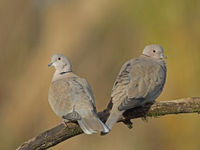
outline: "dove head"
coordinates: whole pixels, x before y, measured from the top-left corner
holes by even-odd
[[[63,73],[72,72],[72,67],[70,62],[68,58],[61,54],[56,54],[52,56],[51,63],[47,66],[51,67],[49,66],[54,66],[57,72],[58,71],[59,73]]]
[[[147,45],[144,49],[142,55],[153,58],[158,59],[168,58],[164,55],[164,50],[163,49],[160,45],[156,44],[151,44],[153,45]]]

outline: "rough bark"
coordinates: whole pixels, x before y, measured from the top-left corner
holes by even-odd
[[[128,125],[131,129],[131,125],[130,119],[132,119],[144,117],[158,117],[171,114],[190,113],[200,113],[200,97],[196,97],[194,98],[185,98],[176,100],[166,101],[156,102],[153,104],[148,104],[143,107],[127,110],[123,115],[124,117],[119,120],[119,122],[123,122]],[[83,132],[77,123],[68,122],[66,125],[62,124],[60,124],[46,131],[27,141],[17,148],[17,150],[41,150],[46,149],[55,145],[72,137],[82,134]],[[104,110],[104,111],[98,113],[98,114],[102,121],[106,122],[105,121],[109,115],[109,111],[108,110]]]

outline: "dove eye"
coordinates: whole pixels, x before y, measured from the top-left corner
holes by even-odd
[[[153,53],[157,52],[155,51],[157,50],[153,50]]]
[[[58,59],[59,60],[61,60],[60,56]]]

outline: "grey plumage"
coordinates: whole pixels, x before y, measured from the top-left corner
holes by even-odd
[[[73,110],[74,111],[63,116],[62,117],[62,118],[70,121],[74,121],[81,120],[81,117],[78,112],[77,112]]]
[[[70,62],[65,56],[56,54],[52,57],[52,61],[50,65],[54,66],[56,70],[53,77],[49,90],[48,98],[50,105],[55,113],[60,117],[71,121],[77,121],[82,129],[86,134],[90,134],[98,132],[96,131],[103,132],[109,132],[109,130],[105,124],[101,122],[97,115],[95,103],[93,94],[90,86],[86,80],[72,73],[72,68]]]
[[[152,44],[154,45],[149,45],[144,48],[142,55],[138,58],[127,61],[122,67],[118,75],[113,87],[111,95],[111,99],[108,107],[110,110],[110,115],[107,121],[106,120],[106,125],[111,129],[112,127],[127,109],[129,109],[141,106],[148,102],[152,102],[159,96],[163,89],[165,83],[166,77],[166,66],[165,61],[161,58],[165,58],[164,54],[163,49],[160,45]]]

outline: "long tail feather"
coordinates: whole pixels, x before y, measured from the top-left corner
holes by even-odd
[[[82,113],[84,112],[79,113],[81,114],[81,120],[78,120],[78,122],[81,128],[84,132],[85,133],[87,134],[91,134],[99,132],[103,132],[107,133],[109,132],[109,128],[100,120],[96,114],[97,113],[90,112],[92,111],[88,111],[86,112]]]
[[[110,115],[107,120],[105,124],[106,124],[109,129],[110,129],[110,131],[113,126],[118,120],[122,115],[124,111],[119,111],[116,109],[114,113],[113,110],[110,114]]]

